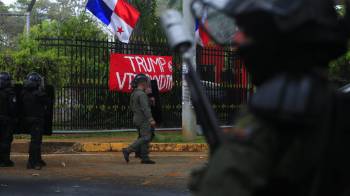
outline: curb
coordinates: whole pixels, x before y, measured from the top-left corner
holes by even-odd
[[[44,142],[42,148],[43,153],[68,153],[91,152],[121,152],[123,148],[127,147],[131,143],[108,143],[86,142],[81,143],[77,142]],[[208,152],[208,144],[192,143],[150,143],[150,151],[153,152]],[[28,153],[28,142],[17,142],[12,144],[12,152],[21,153]]]
[[[207,144],[189,143],[182,144],[178,143],[151,143],[150,146],[150,151],[153,152],[207,152],[208,148]],[[125,148],[130,144],[128,143],[82,143],[79,148],[81,151],[79,152],[121,152],[123,148]]]

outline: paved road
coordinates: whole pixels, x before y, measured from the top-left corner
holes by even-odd
[[[153,159],[158,163],[155,165],[141,165],[138,160],[132,159],[130,164],[126,164],[119,153],[101,153],[97,154],[64,154],[48,155],[44,157],[49,166],[41,171],[26,170],[25,167],[27,156],[19,154],[13,156],[13,159],[16,163],[16,167],[8,169],[0,168],[0,195],[6,195],[13,196],[22,195],[29,196],[70,195],[75,196],[96,195],[146,196],[173,196],[190,195],[186,187],[189,173],[191,169],[204,163],[206,159],[206,155],[202,153],[158,153],[153,155]]]

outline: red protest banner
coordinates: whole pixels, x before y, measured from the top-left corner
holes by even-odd
[[[130,85],[136,74],[143,73],[150,77],[151,80],[157,80],[160,92],[167,92],[171,90],[173,85],[172,70],[172,56],[162,56],[140,55],[121,54],[115,53],[110,54],[110,70],[109,85],[109,89],[113,91],[118,91],[130,93],[132,90],[131,85]]]

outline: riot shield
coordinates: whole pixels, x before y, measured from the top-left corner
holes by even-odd
[[[15,84],[14,86],[14,90],[16,94],[17,102],[17,106],[16,110],[15,114],[16,113],[14,121],[14,134],[25,134],[26,129],[23,129],[22,120],[22,106],[21,93],[23,89],[23,85],[21,84]]]
[[[48,99],[46,107],[45,121],[44,128],[44,135],[52,135],[53,125],[53,114],[54,108],[55,94],[55,90],[53,86],[51,85],[46,85],[45,88],[45,92],[47,95]]]
[[[17,97],[17,104],[16,119],[14,119],[14,133],[17,134],[29,134],[27,125],[24,119],[23,113],[22,108],[23,110],[23,102],[22,97],[23,85],[21,84],[17,84],[13,86]],[[45,92],[47,96],[47,100],[45,103],[45,107],[46,109],[45,114],[44,135],[51,135],[52,133],[53,121],[53,112],[54,108],[55,92],[54,88],[52,85],[49,85],[45,86]]]
[[[153,105],[151,105],[151,109],[152,115],[158,125],[162,123],[162,117],[161,106],[160,95],[157,81],[155,80],[151,80],[152,95],[151,93],[150,97],[153,97],[155,101],[155,104]]]

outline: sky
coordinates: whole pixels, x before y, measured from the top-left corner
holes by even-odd
[[[14,0],[0,0],[4,3],[6,4],[4,5],[8,5],[16,1]]]

